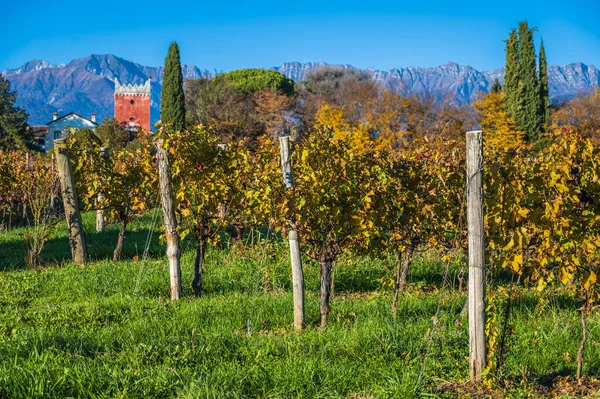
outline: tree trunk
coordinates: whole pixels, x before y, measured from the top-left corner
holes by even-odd
[[[577,372],[576,377],[577,379],[581,378],[581,374],[583,365],[585,344],[587,339],[587,316],[588,300],[588,296],[587,291],[584,291],[584,303],[581,310],[582,335],[582,340],[581,340],[577,355]]]
[[[330,294],[330,301],[334,300],[335,294],[335,280],[337,269],[337,262],[333,261],[335,262],[332,262],[331,270],[331,275]]]
[[[232,225],[229,230],[230,230],[230,237],[232,244],[233,247],[240,245],[242,241],[244,228],[242,226],[238,225]]]
[[[332,267],[335,257],[329,248],[324,248],[319,256],[320,274],[320,303],[321,323],[321,327],[326,327],[328,315],[330,311],[331,275]]]
[[[392,309],[394,320],[397,316],[397,306],[399,297],[399,293],[403,291],[407,283],[407,278],[410,268],[412,264],[412,258],[414,250],[414,246],[412,244],[408,246],[405,259],[403,263],[399,262],[401,257],[399,254],[398,260],[397,279],[396,281],[394,297],[392,307]],[[399,268],[402,263],[402,269]]]
[[[29,223],[28,222],[28,213],[27,202],[25,202],[23,203],[22,212],[23,227],[28,227]]]
[[[5,209],[4,207],[3,211],[2,220],[0,222],[0,231],[4,231],[5,227],[6,207]]]
[[[398,289],[401,293],[405,287],[407,283],[407,279],[410,268],[412,264],[412,260],[414,249],[413,245],[409,245],[407,249],[406,257],[402,267],[402,271],[399,277],[398,285]]]
[[[121,217],[120,220],[120,227],[117,245],[113,253],[113,261],[115,262],[119,260],[121,256],[122,252],[125,235],[127,223],[127,221],[126,217]]]
[[[197,249],[195,261],[194,266],[194,278],[192,282],[192,286],[194,290],[195,296],[198,297],[201,295],[203,278],[203,271],[202,269],[204,261],[205,255],[206,243],[204,239],[200,238],[197,242]]]

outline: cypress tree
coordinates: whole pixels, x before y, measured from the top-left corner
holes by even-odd
[[[539,74],[540,90],[539,94],[540,98],[540,107],[539,114],[542,119],[542,124],[547,128],[550,124],[550,111],[549,88],[547,66],[547,62],[544,45],[542,40],[540,48],[539,61]]]
[[[519,75],[520,85],[517,95],[516,100],[518,104],[515,116],[520,127],[526,132],[528,141],[535,141],[540,138],[541,132],[542,119],[539,114],[540,104],[540,92],[533,36],[534,29],[529,29],[527,21],[521,21],[518,29],[519,37]]]
[[[162,124],[176,131],[185,128],[185,102],[183,86],[183,77],[180,60],[180,52],[177,43],[173,42],[170,46],[165,60],[161,101],[161,120]]]
[[[505,104],[508,114],[514,118],[516,117],[516,97],[519,81],[519,42],[516,29],[512,29],[508,39],[506,42],[506,54],[505,75],[503,88],[505,100]]]
[[[500,93],[502,91],[502,87],[499,83],[498,79],[495,79],[495,80],[491,88],[491,93],[496,94]]]

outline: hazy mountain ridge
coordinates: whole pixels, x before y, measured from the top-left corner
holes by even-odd
[[[87,117],[96,111],[98,120],[113,115],[114,101],[113,94],[115,77],[122,83],[140,84],[150,79],[152,83],[151,102],[152,123],[159,119],[159,106],[162,83],[163,67],[148,67],[110,55],[94,55],[74,60],[67,64],[54,65],[42,60],[34,60],[26,63],[19,68],[7,70],[1,73],[11,82],[11,88],[18,93],[17,104],[29,112],[31,124],[42,124],[50,120],[53,112],[65,113],[73,111]],[[495,80],[503,81],[503,68],[481,72],[471,67],[450,62],[437,67],[423,68],[417,67],[395,68],[389,71],[383,71],[370,68],[364,70],[372,75],[374,80],[383,87],[401,94],[427,94],[439,99],[445,98],[459,104],[472,102],[480,92],[487,92]],[[549,65],[550,96],[554,101],[566,99],[599,86],[600,72],[595,66],[575,63],[564,66]],[[321,62],[300,63],[290,62],[274,68],[295,81],[302,81],[308,72],[328,64]],[[193,65],[183,65],[183,74],[186,79],[210,76],[214,75]],[[345,68],[354,68],[349,65],[341,65]]]

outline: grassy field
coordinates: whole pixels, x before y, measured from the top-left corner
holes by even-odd
[[[276,238],[265,244],[256,233],[252,243],[236,248],[211,248],[207,254],[204,295],[196,300],[191,287],[194,245],[183,242],[184,300],[172,305],[168,298],[168,270],[158,232],[153,235],[149,259],[140,260],[151,223],[151,214],[133,223],[125,244],[124,261],[114,263],[109,260],[117,238],[117,226],[110,226],[106,233],[93,233],[94,214],[85,214],[85,223],[92,262],[82,267],[72,264],[64,225],[59,227],[42,254],[48,266],[41,270],[23,270],[25,251],[18,229],[0,235],[0,398],[247,398],[390,398],[480,396],[485,397],[584,397],[583,389],[593,396],[594,378],[586,379],[587,388],[568,383],[575,372],[577,347],[581,338],[578,304],[567,290],[556,288],[541,294],[525,287],[515,288],[507,325],[505,362],[488,378],[491,389],[479,391],[464,383],[468,378],[468,335],[466,315],[461,314],[466,294],[457,290],[458,265],[451,265],[450,274],[453,286],[440,290],[444,267],[433,254],[420,254],[410,275],[410,288],[401,296],[397,321],[391,315],[392,288],[384,283],[394,275],[388,260],[347,257],[338,264],[330,327],[318,329],[318,267],[306,258],[307,330],[299,335],[293,331],[291,286],[286,243]],[[597,311],[589,319],[590,338],[586,350],[585,374],[591,377],[600,373],[600,329]],[[494,300],[499,326],[504,324],[505,300],[499,293]]]

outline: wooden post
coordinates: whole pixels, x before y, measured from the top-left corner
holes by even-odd
[[[468,216],[468,245],[469,267],[468,294],[469,337],[470,349],[470,375],[471,381],[481,381],[482,373],[486,365],[485,308],[485,248],[483,210],[483,152],[482,131],[471,131],[466,133],[467,198]]]
[[[26,195],[23,202],[22,210],[23,224],[24,226],[28,226],[29,224],[27,203],[29,199]],[[28,151],[26,154],[26,163],[25,167],[28,174],[31,169],[30,155]]]
[[[177,222],[174,208],[171,178],[171,173],[168,152],[162,148],[162,140],[157,140],[157,152],[156,157],[158,165],[160,190],[165,229],[166,241],[167,245],[166,254],[168,258],[170,271],[170,292],[172,301],[178,301],[181,296],[181,271],[180,264],[179,235],[177,231]]]
[[[54,193],[55,183],[56,182],[55,177],[55,154],[56,153],[52,152],[51,157],[51,177],[53,181],[52,190],[50,196],[50,211],[53,213],[55,210],[55,202],[54,204],[55,197]]]
[[[105,231],[105,220],[103,214],[103,209],[99,206],[102,201],[103,197],[102,191],[102,183],[101,186],[97,199],[97,203],[98,205],[96,213],[96,232],[99,233]],[[105,146],[100,149],[101,158],[100,162],[104,162],[108,150]]]
[[[73,176],[70,165],[69,153],[62,144],[64,140],[57,140],[53,142],[56,149],[56,159],[60,182],[66,219],[69,232],[69,239],[72,251],[72,257],[75,263],[80,264],[84,264],[87,260],[87,248],[81,216],[79,210],[77,193]]]
[[[298,235],[294,221],[290,220],[288,237],[289,241],[292,272],[293,297],[294,305],[294,326],[297,331],[302,331],[305,319],[304,314],[304,282],[301,255]],[[293,180],[290,153],[290,136],[279,137],[280,143],[281,166],[284,184],[287,190],[293,189]]]
[[[217,218],[224,219],[226,216],[226,210],[227,212],[226,205],[224,204],[220,204],[218,208]],[[219,144],[216,145],[222,150],[225,151],[227,148],[227,144],[223,143],[221,143]]]

